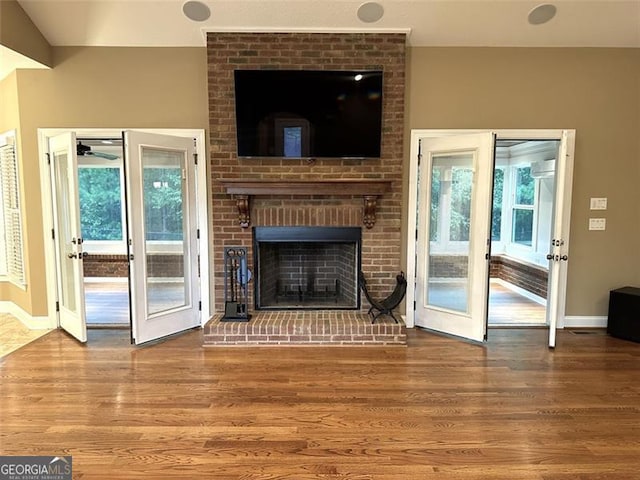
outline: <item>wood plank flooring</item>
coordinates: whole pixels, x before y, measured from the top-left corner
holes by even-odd
[[[491,280],[490,284],[488,310],[488,324],[491,326],[514,326],[518,325],[523,326],[542,326],[546,324],[546,307],[508,288],[505,285]]]
[[[489,343],[484,347],[410,328],[408,348],[360,347],[268,347],[202,348],[202,330],[195,330],[144,349],[130,346],[126,330],[91,330],[87,346],[56,330],[0,360],[0,455],[73,455],[74,479],[220,479],[239,480],[300,479],[576,480],[639,479],[640,460],[640,345],[606,336],[600,331],[588,336],[560,330],[555,351],[547,350],[545,329],[492,329]]]
[[[21,321],[9,314],[5,313],[0,313],[0,358],[47,334],[51,330],[32,330],[25,326]]]
[[[128,282],[85,282],[85,293],[86,316],[88,325],[129,325],[129,299]],[[526,298],[501,284],[491,281],[490,286],[490,294],[488,314],[488,321],[490,326],[539,325],[544,325],[546,321],[546,310],[544,306]]]

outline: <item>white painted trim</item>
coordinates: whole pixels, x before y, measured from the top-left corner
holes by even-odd
[[[92,283],[90,284],[111,283],[121,283],[125,284],[129,281],[128,277],[88,277],[84,276],[84,284]]]
[[[260,27],[256,28],[252,27],[224,27],[206,27],[201,29],[206,41],[206,33],[388,33],[399,33],[407,35],[408,40],[412,30],[410,27],[368,28],[369,27],[355,28],[327,27]]]
[[[56,310],[57,292],[56,255],[55,242],[52,236],[54,222],[53,215],[53,205],[50,169],[48,161],[48,138],[55,135],[55,132],[47,133],[41,129],[38,129],[38,146],[40,169],[40,183],[43,229],[43,242],[45,258],[45,275],[47,295],[47,308],[49,323],[54,328],[59,327],[59,316]],[[58,132],[69,130],[58,130]]]
[[[0,301],[0,312],[9,314],[16,318],[24,325],[31,330],[48,330],[57,328],[57,325],[51,325],[49,316],[33,316],[28,313],[19,306],[12,302],[8,301]]]
[[[50,323],[57,325],[57,314],[55,310],[56,294],[56,272],[54,243],[51,237],[51,232],[53,228],[53,219],[51,197],[50,169],[47,162],[48,138],[65,132],[74,131],[85,137],[120,137],[125,130],[133,130],[152,133],[181,136],[195,138],[197,143],[196,150],[199,159],[197,167],[198,213],[198,225],[200,229],[200,299],[202,303],[201,320],[202,327],[211,318],[214,301],[210,286],[214,266],[210,256],[210,230],[211,226],[209,208],[210,194],[208,180],[208,161],[206,137],[203,129],[178,129],[158,128],[154,129],[140,128],[38,128],[38,141],[40,160],[40,179],[42,196],[43,228],[45,255],[45,267],[48,303],[48,308]]]
[[[608,316],[564,316],[564,328],[606,328],[608,321]]]

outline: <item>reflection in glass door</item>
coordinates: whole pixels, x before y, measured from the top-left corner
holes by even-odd
[[[182,179],[185,168],[185,157],[182,151],[170,151],[149,147],[142,147],[143,191],[143,200],[146,253],[146,300],[149,316],[187,305],[190,276],[189,265],[187,261],[189,247],[185,233],[184,222],[187,216],[185,210],[187,205],[185,184]]]
[[[58,275],[57,296],[59,304],[59,321],[61,327],[83,343],[87,341],[83,281],[83,264],[82,241],[80,228],[77,165],[75,146],[75,134],[67,133],[49,139],[49,150],[51,165],[54,222],[54,240]]]
[[[469,238],[471,223],[471,201],[473,193],[473,153],[465,152],[451,155],[436,155],[432,158],[430,175],[431,181],[430,228],[427,303],[432,306],[465,313],[469,313]]]
[[[77,239],[72,231],[71,209],[64,207],[69,204],[69,181],[68,152],[53,152],[53,161],[55,176],[56,197],[57,211],[56,218],[58,229],[57,255],[61,262],[60,269],[60,285],[59,298],[60,306],[76,313],[77,307],[77,301],[75,293],[75,285],[79,281],[74,263],[75,249]]]
[[[131,219],[129,235],[132,296],[132,332],[136,345],[153,340],[200,325],[198,302],[198,267],[194,147],[193,139],[131,131],[126,131],[125,142],[129,218]]]

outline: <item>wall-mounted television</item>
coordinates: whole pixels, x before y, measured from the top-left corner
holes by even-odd
[[[379,158],[381,149],[383,72],[358,70],[234,70],[238,157],[325,158]]]

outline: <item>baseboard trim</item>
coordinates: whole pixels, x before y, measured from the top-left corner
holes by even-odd
[[[606,328],[607,326],[608,316],[564,316],[564,328]]]
[[[45,316],[33,316],[28,313],[19,306],[12,302],[8,301],[0,301],[0,312],[10,314],[19,320],[28,328],[32,330],[47,330],[57,328],[57,326],[51,326],[49,317]]]
[[[498,284],[512,291],[541,305],[546,307],[547,301],[546,299],[540,296],[535,294],[515,285],[504,280],[499,278],[491,278],[490,281]]]

